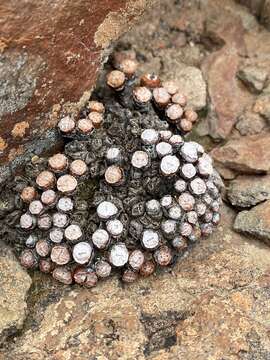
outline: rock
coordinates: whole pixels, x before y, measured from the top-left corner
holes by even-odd
[[[261,239],[270,245],[270,200],[265,201],[265,202],[254,207],[248,211],[243,211],[238,214],[235,220],[234,225],[234,229],[239,232],[249,235],[256,238]]]
[[[202,110],[206,105],[206,99],[207,95],[206,88],[206,84],[203,78],[201,70],[193,66],[188,66],[176,60],[178,58],[174,58],[165,62],[163,72],[167,79],[174,79],[183,93],[187,96],[188,100],[188,106],[189,106],[196,110]]]
[[[237,1],[244,5],[249,7],[252,12],[253,13],[258,16],[259,19],[262,24],[266,26],[267,29],[270,29],[270,1],[268,0],[239,0]]]
[[[242,136],[251,135],[259,134],[263,130],[266,125],[266,123],[264,119],[258,114],[251,112],[246,111],[244,114],[240,115],[236,124],[235,127],[240,133]]]
[[[270,175],[266,176],[240,176],[236,179],[231,182],[228,189],[227,194],[229,200],[232,205],[242,208],[247,208],[253,206],[270,198]]]
[[[213,236],[199,244],[188,257],[175,265],[171,271],[161,271],[159,275],[140,280],[129,286],[121,286],[115,277],[90,290],[77,287],[73,288],[50,284],[47,280],[45,289],[40,277],[35,280],[36,293],[34,301],[29,300],[33,305],[27,328],[9,349],[1,351],[4,360],[20,360],[55,359],[60,360],[75,359],[86,360],[94,358],[115,360],[120,359],[181,359],[194,360],[223,359],[235,360],[235,354],[249,353],[250,359],[259,360],[268,358],[259,355],[269,353],[270,345],[267,330],[270,323],[265,315],[270,303],[266,287],[270,285],[269,270],[270,249],[254,240],[247,241],[245,237],[231,230],[235,214],[231,209],[224,207],[222,213],[222,224]],[[53,301],[46,301],[54,296],[55,292],[59,293]]]
[[[209,133],[213,138],[224,139],[228,136],[237,120],[238,117],[243,111],[250,99],[250,95],[242,88],[237,80],[236,76],[240,60],[240,56],[245,53],[244,32],[243,26],[239,17],[226,9],[222,13],[217,15],[217,20],[213,21],[210,15],[206,29],[206,35],[216,43],[218,39],[224,43],[224,46],[207,56],[202,65],[203,73],[208,85],[208,90],[210,101],[209,111],[207,117],[209,125]],[[216,9],[217,14],[221,9]],[[218,8],[218,4],[215,6]]]
[[[261,11],[264,1],[265,0],[240,0],[236,1],[246,6],[250,9],[252,13],[258,16],[260,15]]]
[[[37,143],[47,130],[53,128],[61,111],[73,111],[77,113],[90,94],[98,75],[98,71],[106,58],[108,52],[107,48],[111,41],[115,40],[138,19],[145,9],[153,4],[154,0],[131,1],[127,0],[116,2],[111,0],[104,3],[97,0],[91,1],[91,6],[83,0],[75,1],[45,0],[37,6],[35,0],[27,0],[23,2],[14,1],[3,4],[0,9],[3,20],[0,25],[1,40],[0,45],[0,117],[1,121],[0,136],[0,160],[3,165],[8,163],[27,150],[30,143]],[[48,143],[48,150],[52,144]]]
[[[255,103],[253,108],[254,112],[258,113],[261,115],[270,123],[270,94],[268,95],[262,95],[258,97]]]
[[[219,162],[224,166],[230,169],[235,170],[241,173],[252,174],[263,174],[267,173],[270,169],[270,145],[269,147],[270,139],[270,133],[263,134],[241,137],[240,139],[236,139],[230,140],[223,146],[214,148],[211,153],[215,161]]]
[[[269,31],[270,29],[270,2],[269,0],[265,0],[264,3],[263,7],[261,11],[261,20],[262,24],[264,24]]]
[[[236,178],[237,174],[232,170],[227,168],[221,164],[216,164],[215,168],[223,179],[227,180],[231,180]]]
[[[187,43],[187,39],[185,33],[183,32],[181,32],[177,34],[173,40],[173,45],[177,47],[178,48],[184,47]]]
[[[8,336],[15,335],[17,331],[21,330],[22,327],[27,314],[27,309],[26,296],[32,282],[30,277],[25,270],[22,269],[17,260],[10,249],[6,247],[0,242],[0,280],[1,278],[0,291],[0,348]]]
[[[258,93],[262,92],[263,88],[265,87],[268,76],[268,75],[267,71],[256,66],[252,66],[250,65],[239,69],[237,73],[238,78],[248,87],[251,92]]]

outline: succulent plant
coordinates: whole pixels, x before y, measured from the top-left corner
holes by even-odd
[[[25,179],[20,179],[14,191],[21,202],[15,218],[11,225],[20,234],[21,264],[27,268],[34,269],[39,268],[42,272],[51,273],[54,278],[66,284],[74,282],[87,287],[95,286],[99,280],[107,277],[114,273],[120,273],[124,282],[131,283],[138,278],[151,275],[157,267],[169,266],[186,253],[202,237],[210,235],[220,219],[219,208],[221,203],[219,178],[213,167],[211,158],[198,143],[186,140],[185,136],[198,119],[197,113],[187,106],[187,100],[174,81],[162,82],[156,74],[146,74],[136,79],[137,61],[114,56],[122,60],[113,62],[116,68],[107,75],[108,88],[103,89],[104,102],[90,99],[77,120],[67,113],[58,121],[58,128],[66,142],[65,149],[32,167]],[[89,185],[91,192],[82,195],[84,187]]]

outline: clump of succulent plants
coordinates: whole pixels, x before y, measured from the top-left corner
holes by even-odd
[[[184,139],[198,118],[196,112],[187,105],[187,99],[174,81],[162,82],[156,74],[144,74],[138,79],[136,75],[137,61],[118,52],[114,57],[114,69],[108,72],[104,89],[96,92],[98,99],[89,101],[76,120],[69,113],[59,119],[58,128],[66,142],[64,150],[46,159],[36,161],[30,165],[31,171],[27,181],[19,178],[14,190],[20,203],[15,218],[11,225],[17,229],[20,241],[20,260],[22,265],[30,269],[39,268],[41,272],[50,273],[56,279],[66,284],[77,283],[89,287],[114,273],[120,273],[123,281],[129,283],[134,281],[140,276],[149,276],[159,267],[169,266],[189,251],[200,238],[210,235],[220,220],[220,180],[213,167],[211,158],[198,143]]]

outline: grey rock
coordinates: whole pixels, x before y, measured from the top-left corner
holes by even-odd
[[[228,189],[227,194],[229,200],[232,205],[238,207],[243,208],[247,208],[251,207],[268,199],[270,199],[270,175],[265,176],[240,176],[236,179],[231,182]]]
[[[25,319],[27,314],[27,308],[26,297],[32,281],[30,277],[25,270],[23,270],[10,249],[0,243],[0,277],[1,281],[0,288],[0,345],[4,342],[7,336],[13,335],[22,328]]]
[[[262,116],[269,122],[270,122],[270,92],[269,92],[264,93],[259,96],[256,101],[254,105],[253,110],[257,113],[258,113]],[[268,87],[267,90],[268,91]]]
[[[238,122],[236,123],[235,128],[239,131],[241,135],[245,136],[246,135],[254,135],[260,133],[264,128],[266,124],[265,120],[258,114],[257,114],[249,112],[242,115],[238,118]]]
[[[188,106],[189,106],[196,110],[202,110],[206,105],[207,93],[205,80],[204,79],[201,70],[196,67],[192,66],[188,66],[178,61],[178,59],[173,60],[165,62],[164,74],[166,75],[166,79],[174,79],[183,93],[188,99]]]
[[[256,206],[248,211],[243,211],[238,214],[235,220],[234,225],[234,230],[254,237],[262,240],[270,245],[270,200]]]
[[[265,87],[268,76],[268,75],[267,71],[256,66],[250,65],[248,65],[239,70],[237,74],[238,78],[248,87],[250,91],[256,93],[260,93],[263,89]]]
[[[42,59],[39,57],[28,56],[28,53],[6,53],[0,56],[0,117],[8,113],[12,113],[25,107],[32,96],[36,86],[38,75],[44,65]]]
[[[261,21],[266,27],[266,28],[270,30],[270,0],[265,0],[264,3],[261,13]]]

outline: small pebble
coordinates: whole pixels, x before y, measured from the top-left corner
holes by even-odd
[[[135,73],[138,67],[138,63],[135,59],[131,59],[127,58],[120,61],[119,65],[119,69],[128,77],[126,78],[131,78]]]
[[[162,130],[160,131],[159,132],[159,133],[161,140],[166,141],[164,142],[169,141],[170,137],[171,139],[172,133],[170,130]]]
[[[176,149],[180,147],[183,143],[184,142],[182,137],[179,135],[172,135],[169,140],[169,143],[174,147],[172,148],[176,148]]]
[[[172,240],[172,246],[178,251],[182,251],[186,249],[187,247],[187,243],[184,237],[178,236],[176,237]]]

